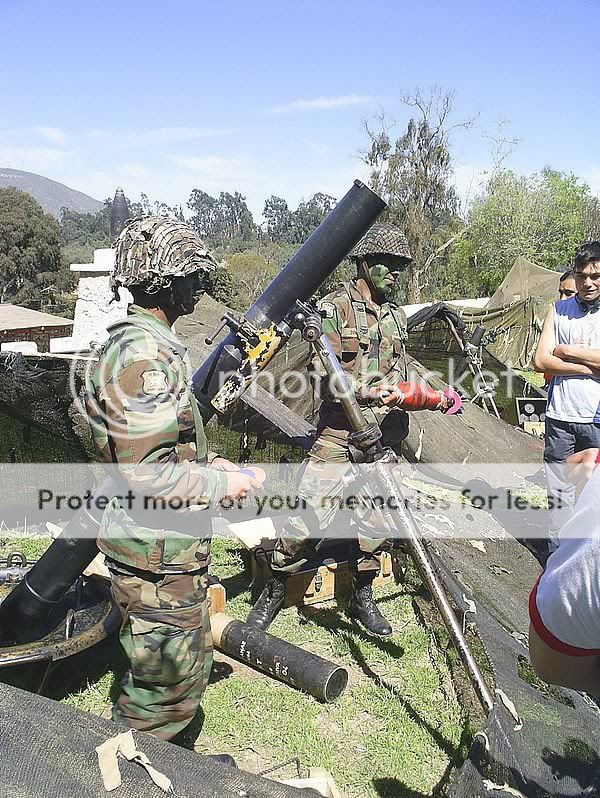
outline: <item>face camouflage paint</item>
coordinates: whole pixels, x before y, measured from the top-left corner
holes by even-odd
[[[372,285],[386,298],[391,296],[394,290],[399,272],[390,270],[388,267],[381,264],[375,264],[367,268],[367,272]]]

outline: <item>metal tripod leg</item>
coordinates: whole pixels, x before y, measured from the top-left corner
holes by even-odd
[[[474,385],[476,379],[486,386],[486,383],[479,365],[472,362],[468,355],[464,355],[465,362],[471,374]],[[482,409],[489,413],[489,410],[485,404],[486,401],[489,401],[491,408],[498,419],[500,415],[493,396],[476,395],[471,401],[475,403],[479,397],[482,401]],[[459,335],[452,321],[447,318],[447,323],[456,342],[463,353],[466,345]]]

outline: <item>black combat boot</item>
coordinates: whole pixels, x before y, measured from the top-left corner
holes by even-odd
[[[392,626],[379,610],[373,598],[372,591],[372,583],[376,575],[374,571],[360,571],[352,573],[352,593],[348,607],[348,615],[357,620],[370,632],[379,636],[390,636],[393,631]]]
[[[286,591],[287,574],[283,573],[275,572],[266,584],[245,621],[255,628],[266,631],[269,627],[281,609],[284,603]]]

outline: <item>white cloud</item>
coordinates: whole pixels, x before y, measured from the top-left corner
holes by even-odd
[[[318,156],[324,156],[329,152],[330,148],[326,145],[312,139],[304,139],[304,143],[309,151],[313,153]]]
[[[62,147],[66,144],[66,134],[62,129],[54,127],[43,126],[33,127],[33,131],[39,135],[52,143]]]
[[[137,180],[150,179],[153,175],[144,164],[133,162],[122,163],[120,167],[120,171],[122,174]]]
[[[203,138],[224,135],[229,131],[206,128],[172,126],[166,127],[132,130],[118,130],[92,129],[88,134],[91,141],[98,143],[148,145],[180,143],[192,141]]]
[[[204,172],[212,174],[216,174],[239,167],[242,162],[240,158],[228,158],[214,155],[200,156],[195,156],[177,155],[173,154],[166,157],[177,165],[196,172]]]
[[[311,99],[301,99],[285,104],[271,108],[268,113],[275,114],[299,112],[319,110],[327,110],[343,108],[351,106],[364,105],[373,101],[373,97],[352,94],[334,97],[322,97]]]
[[[58,169],[63,167],[67,159],[67,150],[44,147],[17,147],[0,145],[0,167],[19,169],[48,176],[48,169]]]
[[[225,157],[216,155],[194,156],[171,154],[165,157],[180,170],[180,175],[184,175],[188,182],[195,181],[196,186],[205,190],[221,190],[225,184],[232,184],[243,192],[243,187],[256,181],[259,171],[251,161],[242,157]]]

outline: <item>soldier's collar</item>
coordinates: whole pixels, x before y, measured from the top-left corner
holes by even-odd
[[[169,325],[147,310],[135,304],[133,304],[128,307],[127,315],[129,321],[131,317],[142,320],[159,329],[163,335],[173,336],[173,330]]]
[[[373,302],[366,300],[362,293],[357,287],[354,282],[350,282],[348,287],[348,291],[352,302],[364,303],[367,308],[376,309],[380,307]]]
[[[350,282],[348,285],[348,292],[352,301],[365,303],[366,307],[380,314],[381,309],[388,307],[394,308],[398,307],[395,302],[388,301],[380,305],[372,301],[367,301],[360,291],[356,286],[354,282]]]
[[[165,322],[159,319],[147,310],[137,305],[133,304],[128,307],[127,317],[115,323],[108,328],[109,333],[121,326],[132,325],[146,330],[152,334],[163,338],[168,345],[176,352],[184,356],[188,349],[177,338],[172,328]]]

